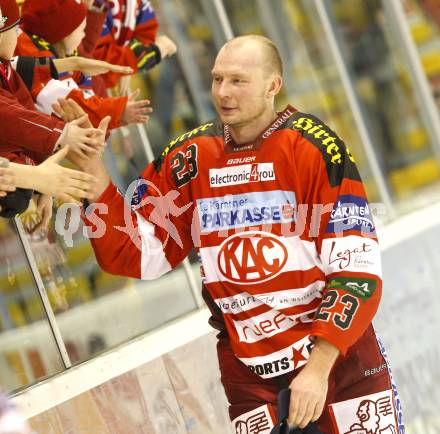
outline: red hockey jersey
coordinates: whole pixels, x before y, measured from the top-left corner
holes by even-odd
[[[337,346],[343,354],[363,334],[376,312],[381,295],[381,271],[380,254],[370,207],[352,155],[337,134],[315,116],[299,112],[288,106],[254,143],[240,146],[235,145],[226,127],[215,121],[203,125],[171,142],[156,161],[147,167],[138,181],[130,208],[112,184],[99,199],[109,210],[104,214],[89,213],[88,222],[95,228],[104,221],[107,227],[92,242],[98,261],[106,271],[145,279],[153,279],[176,267],[193,247],[197,248],[201,262],[204,297],[213,312],[213,325],[227,331],[232,349],[238,358],[257,374],[266,378],[289,372],[305,364],[313,344],[313,336],[320,336]]]

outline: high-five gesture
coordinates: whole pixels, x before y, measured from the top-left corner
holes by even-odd
[[[12,191],[17,187],[36,190],[40,193],[55,197],[63,201],[81,204],[77,199],[93,197],[96,178],[92,175],[79,171],[63,167],[59,164],[69,154],[69,148],[65,147],[53,155],[37,166],[30,166],[22,164],[10,163],[7,169],[7,177],[0,177],[0,189],[7,192]],[[0,174],[5,172],[5,168],[0,168]]]
[[[84,129],[84,125],[88,122],[87,115],[84,115],[79,118],[66,124],[66,130],[65,135],[62,139],[63,146],[69,146],[70,152],[83,158],[87,158],[94,154],[98,154],[103,150],[105,143],[105,137],[101,137],[101,130],[89,127]]]

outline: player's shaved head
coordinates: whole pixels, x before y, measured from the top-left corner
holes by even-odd
[[[228,41],[221,49],[227,51],[236,48],[249,48],[249,50],[255,49],[256,51],[260,51],[262,57],[263,65],[269,74],[275,73],[283,77],[283,67],[281,58],[278,49],[275,45],[269,38],[259,35],[245,35],[236,37]]]
[[[276,116],[274,100],[283,85],[281,60],[277,49],[273,43],[265,37],[254,35],[236,37],[229,41],[222,47],[217,56],[212,71],[212,79],[211,92],[216,110],[224,124],[228,125],[236,136],[233,140],[240,140],[236,143],[245,143],[247,138],[254,139],[252,131],[262,131]]]

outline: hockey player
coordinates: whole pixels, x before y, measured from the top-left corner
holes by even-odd
[[[212,95],[219,119],[210,121],[172,141],[157,159],[142,171],[130,208],[112,184],[100,158],[82,162],[83,169],[99,177],[98,193],[84,215],[93,230],[98,222],[107,226],[104,236],[91,240],[99,263],[107,272],[145,279],[154,279],[176,267],[194,247],[198,249],[202,267],[203,295],[212,313],[211,324],[219,330],[217,349],[222,382],[230,404],[229,413],[236,432],[269,433],[274,425],[278,389],[287,384],[291,391],[289,424],[305,427],[313,420],[324,434],[346,434],[369,418],[364,408],[374,409],[378,434],[381,427],[404,433],[401,405],[384,352],[371,323],[380,301],[382,287],[380,254],[374,223],[362,183],[352,154],[335,132],[320,119],[289,106],[276,113],[273,100],[282,87],[282,65],[278,51],[271,41],[261,36],[244,36],[229,41],[219,52],[212,73]]]

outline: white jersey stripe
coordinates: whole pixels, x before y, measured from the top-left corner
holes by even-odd
[[[307,305],[317,298],[322,298],[322,290],[325,285],[325,281],[317,280],[306,287],[300,288],[295,288],[278,291],[270,293],[264,293],[256,295],[252,295],[246,292],[241,293],[230,297],[219,298],[214,301],[219,306],[223,313],[230,314],[235,314],[250,310],[259,306],[266,305],[276,310],[280,310],[298,306]]]
[[[317,267],[322,270],[322,265],[317,253],[316,246],[314,242],[302,240],[299,236],[286,237],[280,236],[278,238],[286,248],[287,254],[286,262],[281,271],[281,273],[292,271],[305,271]],[[210,247],[202,247],[199,251],[205,274],[205,283],[209,283],[229,280],[220,272],[218,265],[218,259],[221,246],[212,246]],[[244,281],[242,282],[233,282],[236,284],[245,284],[248,282]],[[238,251],[237,256],[242,252]]]
[[[138,213],[136,212],[137,221],[140,235],[141,235],[142,244],[141,261],[141,279],[146,280],[151,280],[159,277],[172,269],[172,268],[165,255],[162,243],[154,234],[155,226],[145,219]]]
[[[251,343],[257,342],[266,339],[290,329],[300,322],[311,322],[311,314],[315,314],[317,307],[316,308],[294,315],[286,315],[275,310],[271,310],[269,311],[245,320],[235,321],[237,320],[232,320],[239,338],[240,342]]]
[[[248,358],[237,356],[239,360],[249,367],[249,369],[263,378],[269,378],[290,372],[304,365],[309,357],[310,353],[311,343],[309,334],[300,340],[278,351],[263,356],[249,357]]]

